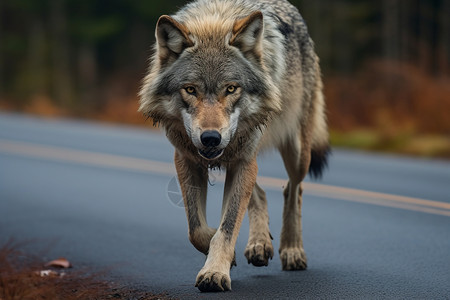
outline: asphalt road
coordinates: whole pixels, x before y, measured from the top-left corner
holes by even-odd
[[[450,162],[427,160],[335,150],[329,168],[322,181],[315,183],[307,182],[303,208],[304,244],[308,259],[308,271],[283,272],[277,252],[268,267],[258,268],[248,265],[243,255],[248,235],[248,219],[244,220],[236,248],[238,266],[231,271],[233,292],[214,294],[202,294],[194,287],[195,277],[204,262],[204,256],[196,251],[187,239],[187,223],[174,177],[175,173],[172,163],[173,149],[162,134],[150,130],[65,120],[45,120],[27,116],[0,113],[0,244],[13,237],[18,241],[34,239],[27,249],[32,252],[46,247],[45,257],[65,256],[79,269],[102,270],[108,279],[117,283],[158,293],[165,292],[174,297],[216,299],[226,298],[283,299],[450,299]],[[278,250],[282,208],[282,187],[287,178],[278,153],[267,153],[260,158],[259,181],[266,191],[269,202],[270,227],[274,240],[274,248]],[[213,173],[208,198],[208,220],[214,227],[218,225],[223,184],[221,174]]]

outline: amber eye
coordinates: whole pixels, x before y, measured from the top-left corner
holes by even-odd
[[[185,88],[186,92],[191,95],[195,95],[196,93],[196,91],[194,87],[190,86],[189,86]]]
[[[234,86],[228,86],[227,89],[227,93],[230,94],[234,93],[236,91],[236,87]]]

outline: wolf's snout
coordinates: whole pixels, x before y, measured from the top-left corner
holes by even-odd
[[[209,130],[202,133],[200,138],[203,145],[204,146],[209,148],[212,147],[217,147],[221,142],[221,136],[219,132],[214,130]]]
[[[218,131],[214,130],[205,130],[200,136],[200,140],[204,148],[200,149],[198,149],[199,154],[208,160],[218,159],[216,158],[220,157],[223,153],[224,149],[222,149],[216,148],[221,144],[222,138],[221,134]]]

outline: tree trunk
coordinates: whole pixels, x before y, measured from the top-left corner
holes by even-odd
[[[382,10],[383,12],[383,50],[385,58],[391,60],[398,61],[400,57],[400,30],[399,26],[400,4],[400,0],[383,0],[382,4],[383,6]]]
[[[432,56],[433,56],[432,50],[433,34],[434,34],[432,26],[432,8],[429,2],[419,2],[419,7],[418,11],[420,23],[419,28],[418,44],[419,50],[418,57],[419,66],[422,71],[426,73],[431,73],[432,70],[431,65]]]
[[[66,0],[58,0],[56,1],[50,1],[50,14],[52,41],[52,49],[53,77],[53,95],[57,103],[64,106],[71,106],[74,98],[70,64],[70,54],[69,49],[70,49],[67,25],[67,17],[65,9]]]
[[[1,51],[2,47],[1,42],[2,44],[2,36],[3,32],[2,28],[2,24],[0,21],[0,98],[4,92],[3,87],[4,83],[3,72],[3,52]],[[2,16],[2,12],[3,12],[2,8],[3,4],[3,0],[0,0],[0,19]]]
[[[78,57],[78,73],[80,84],[80,91],[81,89],[80,99],[82,103],[83,109],[95,109],[94,104],[98,104],[97,93],[96,89],[97,83],[97,75],[98,71],[94,45],[86,42],[81,45],[79,50]]]
[[[30,30],[28,53],[28,61],[26,73],[27,73],[26,87],[31,97],[38,95],[40,96],[46,94],[47,90],[47,72],[45,62],[45,49],[46,45],[44,24],[41,19],[36,16],[33,21]]]
[[[450,75],[450,16],[449,18],[450,10],[450,0],[442,0],[442,3],[440,11],[440,21],[441,25],[439,47],[438,63],[439,69],[439,73],[444,76],[446,75]]]

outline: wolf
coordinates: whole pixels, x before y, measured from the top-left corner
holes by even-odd
[[[302,181],[308,173],[314,178],[320,177],[327,164],[327,158],[330,150],[322,83],[319,61],[305,23],[297,9],[286,0],[197,0],[186,5],[173,16],[164,15],[159,18],[156,28],[156,42],[148,73],[145,77],[140,92],[140,112],[162,126],[175,149],[174,161],[183,197],[188,223],[188,237],[194,247],[206,255],[206,262],[197,275],[195,286],[205,292],[231,290],[230,268],[235,264],[235,244],[245,212],[248,211],[250,233],[245,253],[248,262],[256,266],[266,266],[274,254],[265,193],[256,182],[258,170],[256,158],[259,152],[271,148],[278,149],[281,154],[289,179],[284,191],[284,210],[279,253],[283,270],[304,270],[307,266],[307,259],[303,248],[301,219]],[[226,172],[221,221],[217,229],[208,226],[206,219],[208,168],[224,168]]]

